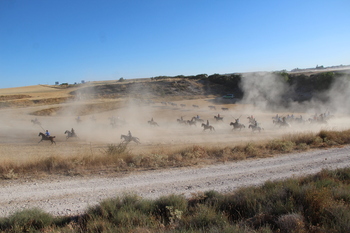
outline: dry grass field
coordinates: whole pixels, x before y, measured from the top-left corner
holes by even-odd
[[[289,114],[301,115],[306,119],[312,116],[310,112],[267,112],[248,104],[241,104],[235,100],[218,101],[220,97],[212,95],[172,96],[168,100],[167,96],[146,98],[147,94],[141,93],[132,96],[126,95],[110,98],[106,97],[99,93],[87,93],[83,96],[74,93],[83,87],[78,85],[73,85],[66,87],[58,86],[38,85],[34,86],[4,89],[0,89],[0,122],[0,162],[5,169],[7,164],[15,164],[19,166],[32,163],[51,157],[62,159],[76,157],[96,157],[105,155],[108,145],[117,145],[122,142],[121,135],[130,132],[140,140],[141,144],[129,143],[127,147],[128,152],[137,155],[147,155],[156,156],[162,154],[170,154],[187,147],[200,146],[209,149],[221,148],[258,141],[265,141],[280,138],[284,135],[311,132],[317,132],[321,129],[343,130],[347,128],[348,122],[347,116],[339,115],[329,120],[327,125],[319,124],[294,124],[291,128],[279,127],[273,124],[272,117],[278,114],[285,116]],[[189,120],[198,115],[206,123],[207,119],[216,131],[204,130],[200,122],[192,126],[179,123],[178,119]],[[254,116],[263,130],[259,133],[248,128],[249,124],[247,116]],[[47,130],[54,136],[56,144],[46,141],[39,142],[41,138],[38,134]],[[233,130],[230,124],[235,118],[239,118],[246,128],[240,130]],[[74,128],[78,138],[66,138],[65,131]],[[88,83],[89,87],[112,84],[112,81]],[[151,80],[140,81],[143,90],[148,88],[147,83],[153,84]],[[224,118],[219,122],[213,117],[219,115]],[[152,120],[158,124],[154,126],[147,122]],[[35,118],[39,121],[41,125],[32,123]],[[88,98],[89,94],[94,95],[94,98]],[[198,104],[198,109],[192,106]]]
[[[349,158],[348,153],[349,147],[317,151],[309,150],[316,148],[341,147],[350,142],[349,117],[342,111],[337,111],[327,124],[311,124],[307,121],[303,124],[291,123],[291,127],[277,127],[271,118],[277,115],[284,116],[293,114],[307,119],[315,113],[315,109],[321,109],[325,111],[328,107],[317,105],[304,111],[268,111],[261,108],[262,104],[251,105],[243,100],[223,100],[218,94],[201,92],[200,82],[192,81],[172,80],[168,82],[151,80],[134,80],[121,83],[110,81],[67,86],[36,86],[4,89],[0,89],[0,186],[2,186],[0,216],[6,216],[20,210],[37,207],[55,215],[74,215],[83,213],[87,207],[125,192],[132,192],[145,197],[155,198],[172,193],[187,195],[208,190],[229,192],[246,185],[256,185],[268,180],[318,172],[323,168],[334,168],[347,166]],[[189,120],[198,115],[206,123],[207,119],[216,130],[204,130],[200,123],[195,126],[179,123],[178,119]],[[141,143],[129,142],[125,148],[120,135],[128,133],[129,129]],[[47,129],[54,136],[56,144],[46,141],[39,142],[41,138],[37,135]],[[253,132],[249,127],[248,116],[253,116],[262,128],[261,132]],[[245,127],[241,130],[233,130],[230,124],[237,117]],[[73,128],[78,136],[70,138],[64,132]],[[190,92],[182,92],[179,83],[189,86]],[[170,94],[156,95],[164,89]],[[215,121],[219,113],[224,121]],[[153,118],[155,126],[148,123]],[[32,123],[35,118],[40,124]],[[280,154],[291,153],[285,156]]]

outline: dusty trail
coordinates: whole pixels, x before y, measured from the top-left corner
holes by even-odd
[[[350,145],[348,147],[291,154],[262,159],[250,160],[197,168],[184,168],[150,171],[127,175],[123,177],[67,177],[51,178],[33,181],[14,180],[1,182],[0,203],[0,217],[7,216],[16,211],[33,207],[37,207],[55,215],[72,215],[83,213],[87,207],[97,204],[102,200],[126,193],[134,193],[145,198],[152,198],[172,194],[183,194],[187,196],[200,191],[213,190],[221,192],[229,192],[244,186],[259,185],[268,180],[283,179],[289,177],[315,173],[323,169],[332,169],[346,167],[350,165]]]

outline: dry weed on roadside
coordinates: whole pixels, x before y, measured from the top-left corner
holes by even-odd
[[[9,158],[0,164],[0,174],[3,179],[12,179],[24,176],[26,174],[36,175],[51,174],[82,175],[95,174],[102,170],[107,170],[111,172],[131,171],[139,169],[155,169],[171,167],[179,167],[209,164],[232,161],[243,160],[249,158],[260,158],[269,157],[277,154],[290,153],[294,151],[304,151],[309,149],[341,146],[350,143],[350,130],[340,131],[329,131],[323,130],[315,134],[309,133],[289,134],[284,136],[279,140],[275,139],[267,142],[250,142],[230,147],[228,146],[223,148],[211,146],[201,146],[195,145],[179,149],[167,150],[165,146],[150,153],[133,153],[126,143],[114,144],[110,144],[103,150],[97,153],[87,151],[84,153],[67,156],[61,156],[53,155],[42,158],[34,156],[19,163]]]

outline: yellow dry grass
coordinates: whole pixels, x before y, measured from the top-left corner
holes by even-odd
[[[61,161],[71,161],[75,159],[79,165],[80,169],[84,169],[84,164],[87,160],[91,167],[100,167],[97,163],[104,163],[108,166],[110,161],[103,157],[108,146],[112,144],[117,145],[122,142],[119,135],[127,134],[129,130],[142,142],[138,145],[132,142],[128,146],[128,153],[137,162],[137,158],[145,158],[151,156],[157,156],[168,157],[174,161],[187,159],[185,155],[181,153],[195,147],[201,148],[218,153],[219,160],[224,161],[231,147],[241,145],[245,146],[253,142],[265,142],[276,139],[281,139],[283,135],[307,133],[313,134],[326,127],[323,126],[297,126],[289,129],[277,128],[273,125],[271,119],[276,113],[260,111],[253,106],[230,103],[215,103],[215,96],[177,96],[167,100],[165,96],[151,99],[126,97],[114,99],[101,98],[97,99],[77,99],[70,95],[72,91],[77,90],[80,86],[74,86],[67,88],[38,85],[27,87],[0,89],[0,96],[4,96],[2,103],[14,101],[31,102],[24,106],[6,107],[0,108],[0,163],[4,167],[29,167],[51,157]],[[206,124],[207,119],[216,131],[204,131],[200,124],[193,126],[178,124],[177,119],[189,120],[198,115]],[[257,119],[264,129],[261,133],[253,133],[248,127],[248,121],[247,117],[252,115]],[[39,142],[38,133],[47,129],[55,136],[56,146],[47,141]],[[342,130],[347,119],[343,117],[333,121],[328,127],[328,129]],[[241,131],[233,131],[230,122],[239,117],[246,128]],[[75,129],[79,137],[66,139],[65,130]],[[153,127],[147,123],[153,118],[160,127]],[[223,122],[213,119],[218,113],[225,118]],[[112,127],[111,120],[114,116],[117,121],[116,127]],[[42,125],[35,125],[31,122],[36,117]],[[91,83],[87,85],[101,85],[112,81]],[[81,120],[80,124],[75,120],[78,116]],[[213,105],[217,106],[215,110],[208,107]],[[168,103],[173,102],[179,106],[173,106]],[[243,156],[237,152],[237,159]],[[180,108],[180,104],[187,105]],[[224,112],[222,108],[229,108]],[[167,105],[160,103],[166,101]],[[149,105],[148,100],[153,100]],[[198,105],[199,109],[192,106]],[[68,164],[67,169],[72,168]]]

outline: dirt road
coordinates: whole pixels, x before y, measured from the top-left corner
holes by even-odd
[[[1,181],[0,204],[0,217],[7,216],[16,211],[33,207],[37,207],[54,215],[73,215],[81,213],[89,206],[96,205],[102,200],[127,193],[134,193],[145,198],[152,198],[172,194],[183,194],[187,197],[193,193],[209,190],[215,190],[221,192],[229,192],[244,186],[259,185],[268,180],[283,179],[289,177],[315,173],[323,169],[332,169],[350,166],[350,145],[348,147],[284,155],[264,159],[248,160],[239,162],[196,168],[183,168],[163,170],[158,170],[126,175],[122,177],[68,177],[50,178],[42,180],[28,181],[19,180]]]

